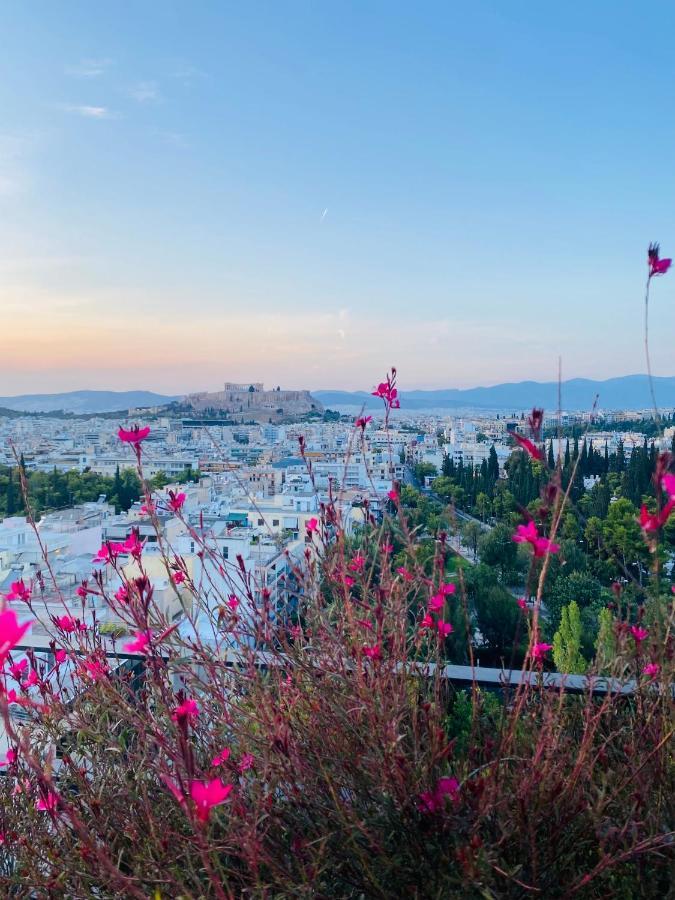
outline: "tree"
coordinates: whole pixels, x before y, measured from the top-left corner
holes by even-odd
[[[510,583],[518,573],[518,546],[512,539],[512,529],[504,523],[500,523],[486,533],[482,534],[479,542],[480,558],[483,563],[499,572],[499,577],[502,583]]]
[[[480,524],[472,520],[468,520],[464,525],[461,530],[462,541],[472,552],[474,560],[476,559],[479,539],[483,533],[483,529],[481,528]]]
[[[599,672],[604,673],[610,668],[616,656],[617,650],[617,645],[614,627],[614,619],[609,609],[605,608],[600,611],[598,618],[598,633],[595,645],[596,657],[596,664]]]
[[[420,462],[413,467],[413,472],[418,484],[423,485],[425,480],[426,476],[433,476],[437,475],[437,469],[432,463]]]
[[[586,662],[581,653],[582,630],[579,605],[573,600],[569,605],[563,608],[560,626],[553,637],[553,658],[558,671],[568,674],[582,674],[586,669]]]
[[[476,498],[475,504],[476,512],[479,517],[484,522],[490,513],[491,507],[491,502],[486,493],[480,492]]]

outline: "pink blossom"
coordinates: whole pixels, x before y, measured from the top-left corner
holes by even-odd
[[[32,668],[27,678],[27,679],[22,682],[22,688],[26,690],[31,687],[35,686],[39,683],[39,679],[36,670]]]
[[[670,473],[667,473],[663,476],[662,483],[663,488],[666,492],[671,498],[675,498],[675,474]]]
[[[67,654],[65,650],[61,649],[57,649],[54,654],[56,665],[59,665],[65,662],[67,658]]]
[[[171,716],[172,720],[177,722],[180,720],[195,720],[199,713],[199,707],[194,699],[188,698],[182,704],[175,708]]]
[[[630,627],[630,631],[635,641],[638,645],[647,638],[649,633],[648,630],[640,626],[634,625]]]
[[[376,390],[372,392],[372,395],[383,399],[387,412],[392,409],[396,409],[400,408],[400,402],[398,398],[398,392],[395,386],[396,378],[396,370],[392,368],[391,373],[387,375],[387,381],[379,384]]]
[[[445,604],[445,595],[441,593],[438,593],[430,597],[428,604],[428,609],[433,612],[437,612],[443,608]]]
[[[175,513],[178,513],[182,508],[187,498],[185,492],[176,493],[169,489],[168,494],[169,498],[167,504],[169,509]]]
[[[437,630],[438,630],[439,638],[444,639],[448,637],[453,631],[453,627],[451,623],[439,620],[436,624]]]
[[[352,559],[348,567],[350,571],[356,572],[360,572],[364,569],[366,560],[364,556],[359,553],[357,553]]]
[[[525,598],[518,598],[516,601],[518,606],[523,610],[527,610],[527,602]]]
[[[352,576],[345,574],[342,579],[345,586],[349,588],[350,588],[355,584],[355,580]]]
[[[45,811],[52,812],[56,810],[59,804],[60,799],[58,794],[50,790],[48,790],[45,796],[39,798],[36,804],[36,809],[39,811]]]
[[[250,753],[245,753],[242,757],[239,764],[238,768],[241,773],[248,770],[252,768],[255,760],[254,756]]]
[[[426,613],[422,619],[419,626],[421,630],[432,628],[434,624],[433,618],[430,613]]]
[[[378,661],[382,659],[382,655],[381,648],[379,644],[375,644],[371,645],[363,645],[363,654],[368,658],[374,661]]]
[[[147,438],[150,432],[150,427],[146,426],[142,428],[136,424],[130,429],[126,430],[120,427],[118,431],[118,436],[121,441],[133,445],[138,446],[141,442]]]
[[[230,758],[231,752],[229,748],[224,748],[221,752],[214,757],[212,761],[212,766],[216,767],[222,765]]]
[[[653,514],[649,512],[646,506],[643,503],[640,510],[639,522],[643,530],[648,533],[657,531],[666,524],[675,506],[675,497],[671,496],[668,501],[658,512]]]
[[[397,570],[398,574],[406,581],[408,582],[412,580],[413,576],[406,567],[399,567]]]
[[[367,416],[363,417],[358,417],[355,422],[355,427],[360,427],[363,431],[371,420],[372,422],[372,416]]]
[[[381,545],[381,551],[384,555],[388,555],[392,553],[394,548],[392,544],[390,543],[385,543]]]
[[[180,570],[172,573],[172,579],[175,584],[182,584],[185,580],[185,574]]]
[[[129,599],[129,588],[127,584],[124,584],[119,587],[114,596],[117,601],[121,603],[128,603]]]
[[[540,461],[544,459],[544,455],[541,449],[535,445],[532,441],[513,430],[512,435],[520,447],[526,451],[531,457]]]
[[[20,661],[9,666],[9,673],[15,680],[19,680],[23,673],[28,667],[28,660],[24,658],[20,660]]]
[[[80,584],[76,590],[76,595],[82,599],[86,599],[88,595],[87,584],[86,580]]]
[[[10,590],[5,596],[6,601],[20,600],[24,602],[29,602],[31,595],[31,589],[27,587],[22,579],[11,583]]]
[[[648,257],[649,279],[656,276],[665,274],[671,266],[672,260],[669,258],[660,259],[659,255],[660,251],[660,247],[658,243],[650,243],[648,250]]]
[[[419,798],[418,805],[419,812],[430,813],[434,813],[443,809],[447,798],[455,799],[459,792],[460,786],[458,780],[452,777],[442,777],[437,783],[433,791],[422,793]]]
[[[119,544],[121,552],[129,554],[136,559],[140,559],[145,544],[140,539],[140,535],[138,529],[134,528],[131,533],[120,546]]]
[[[548,551],[553,554],[559,552],[560,546],[546,538],[539,535],[535,521],[530,519],[526,525],[519,525],[516,531],[512,536],[513,541],[519,543],[528,543],[532,546],[535,557],[544,557]]]
[[[553,645],[546,643],[542,642],[538,642],[533,645],[532,652],[532,656],[535,660],[540,662],[544,660],[546,653],[551,650]]]
[[[390,500],[395,503],[399,501],[399,495],[395,488],[387,492],[387,495]]]
[[[108,564],[114,564],[119,553],[123,552],[123,544],[114,542],[106,541],[101,547],[93,559],[94,563],[102,562]]]
[[[235,594],[230,594],[226,602],[228,607],[234,611],[239,607],[239,601]]]
[[[81,630],[76,619],[67,615],[54,618],[56,626],[65,633],[71,633],[77,630]]]
[[[156,506],[152,500],[146,500],[146,502],[140,506],[139,511],[141,515],[145,515],[152,516],[156,511]]]
[[[656,678],[659,674],[661,670],[661,666],[657,663],[648,663],[642,670],[642,674],[649,676],[651,678]]]
[[[233,784],[225,784],[217,778],[207,782],[192,781],[190,784],[190,794],[195,806],[198,819],[203,822],[207,822],[212,808],[225,802],[230,795],[233,789]]]
[[[6,755],[4,760],[0,761],[0,767],[12,764],[16,761],[17,757],[17,752],[11,748],[7,750]]]
[[[319,527],[319,522],[316,517],[312,517],[306,522],[305,526],[308,536],[318,531]]]
[[[95,657],[91,657],[84,660],[82,669],[81,670],[83,674],[87,676],[93,681],[97,681],[105,677],[109,674],[109,667],[105,661]]]
[[[20,625],[16,615],[13,610],[8,609],[0,612],[0,665],[3,665],[8,655],[30,628],[33,622],[26,622]]]
[[[453,583],[445,583],[447,584],[442,584],[439,588],[440,593],[444,595],[453,595],[456,591],[456,585]]]
[[[139,653],[144,654],[153,636],[151,631],[146,630],[144,631],[137,631],[135,634],[135,640],[129,642],[124,645],[124,650],[130,653],[138,652]]]

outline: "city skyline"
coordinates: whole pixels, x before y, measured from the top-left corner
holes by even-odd
[[[461,388],[525,380],[555,381],[560,355],[564,377],[605,378],[645,371],[641,334],[646,246],[659,239],[666,255],[675,254],[672,214],[675,186],[667,178],[675,130],[667,114],[675,70],[668,37],[675,13],[665,2],[652,5],[649,17],[629,3],[542,9],[531,1],[508,9],[482,1],[470,6],[430,3],[413,17],[398,4],[263,7],[131,5],[92,9],[85,5],[0,10],[6,48],[0,61],[3,125],[0,131],[0,302],[5,313],[0,346],[0,395],[90,389],[145,389],[175,394],[252,377],[290,388],[368,390],[393,363],[405,389]],[[653,374],[670,376],[675,308],[670,281],[654,283],[651,328]]]

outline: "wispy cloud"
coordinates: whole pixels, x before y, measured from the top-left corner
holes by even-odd
[[[106,106],[80,105],[67,104],[62,106],[65,111],[72,114],[78,115],[82,117],[96,119],[107,119],[112,118],[115,116]]]
[[[101,76],[112,63],[110,59],[103,58],[97,59],[90,58],[82,60],[76,65],[66,67],[66,73],[73,76],[83,78],[95,78]]]
[[[141,103],[155,102],[161,98],[158,84],[154,81],[142,81],[133,86],[129,92],[132,98]]]

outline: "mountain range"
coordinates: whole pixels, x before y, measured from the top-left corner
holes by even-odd
[[[150,407],[163,405],[179,398],[142,390],[120,392],[88,390],[49,394],[34,394],[0,397],[0,407],[7,409],[25,412],[51,412],[60,411],[81,414],[88,414],[121,411],[139,407]]]
[[[558,382],[524,381],[467,389],[417,390],[399,392],[402,407],[409,410],[440,409],[472,409],[521,411],[534,407],[541,407],[549,411],[558,409]],[[623,409],[648,409],[651,404],[647,375],[629,375],[601,381],[580,378],[563,381],[561,385],[562,409],[566,411],[591,411],[596,395],[598,395],[598,409],[610,410]],[[382,401],[366,392],[354,392],[319,390],[312,393],[326,408],[345,407],[364,407],[368,409],[382,409]],[[654,387],[658,404],[662,408],[675,408],[675,377],[654,377]]]
[[[400,392],[402,407],[407,410],[458,409],[519,411],[536,406],[552,411],[558,408],[558,382],[523,381],[466,389],[412,390]],[[50,394],[30,394],[0,397],[0,408],[25,412],[50,412],[59,411],[88,414],[122,411],[134,408],[161,406],[181,398],[143,390],[122,392],[84,390]],[[647,409],[651,405],[647,375],[629,375],[601,381],[586,379],[571,379],[561,384],[562,408],[566,411],[590,411],[598,394],[598,409]],[[311,393],[327,408],[346,407],[353,408],[382,409],[381,400],[364,391],[317,390]],[[675,408],[675,377],[654,377],[654,386],[658,403],[661,408]]]

